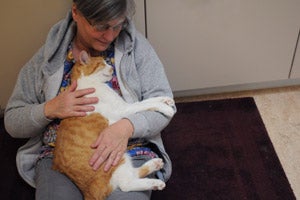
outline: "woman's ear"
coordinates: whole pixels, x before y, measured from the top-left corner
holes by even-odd
[[[88,65],[90,61],[90,57],[88,53],[87,52],[83,50],[83,51],[80,52],[79,57],[80,63],[83,65]]]
[[[72,16],[74,21],[77,22],[78,18],[78,12],[77,7],[75,3],[73,3],[72,8],[71,12],[72,10]]]

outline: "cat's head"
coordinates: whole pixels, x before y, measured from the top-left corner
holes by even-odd
[[[71,78],[72,80],[76,80],[83,76],[96,76],[99,81],[104,82],[111,80],[113,72],[113,68],[109,65],[106,62],[103,58],[104,57],[90,57],[88,53],[85,51],[81,51],[79,55],[79,61],[74,64],[76,65],[73,66]]]

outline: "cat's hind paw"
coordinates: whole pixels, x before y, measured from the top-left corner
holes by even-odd
[[[163,190],[166,186],[165,182],[162,181],[158,179],[153,181],[152,190]]]
[[[163,168],[164,164],[162,159],[160,158],[154,158],[150,160],[144,164],[144,165],[148,167],[150,172],[158,171],[159,170]]]

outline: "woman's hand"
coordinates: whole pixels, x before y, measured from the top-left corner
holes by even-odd
[[[105,161],[104,171],[108,171],[111,167],[117,165],[125,152],[126,151],[129,138],[132,136],[134,129],[132,123],[127,119],[122,119],[117,122],[111,125],[101,132],[99,136],[95,142],[91,146],[95,151],[91,158],[89,163],[94,170],[97,170]]]
[[[95,89],[93,88],[84,89],[80,90],[76,90],[77,85],[77,81],[74,81],[67,90],[61,93],[57,96],[45,104],[44,112],[46,117],[49,119],[53,119],[57,118],[62,119],[69,117],[78,117],[85,116],[87,111],[88,112],[95,110],[94,106],[89,105],[89,104],[93,104],[98,102],[98,98],[96,97],[85,97],[85,95],[91,94],[95,92]]]

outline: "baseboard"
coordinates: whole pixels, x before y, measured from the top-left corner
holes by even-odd
[[[4,118],[4,114],[5,108],[0,105],[0,119]]]
[[[299,85],[300,87],[300,79],[287,79],[289,80],[269,81],[270,82],[252,83],[242,84],[223,86],[217,87],[203,88],[187,90],[175,91],[173,91],[174,96],[177,97],[184,97],[193,96],[204,95],[215,94],[232,92],[236,92],[254,90],[265,89],[281,87],[295,86]]]

